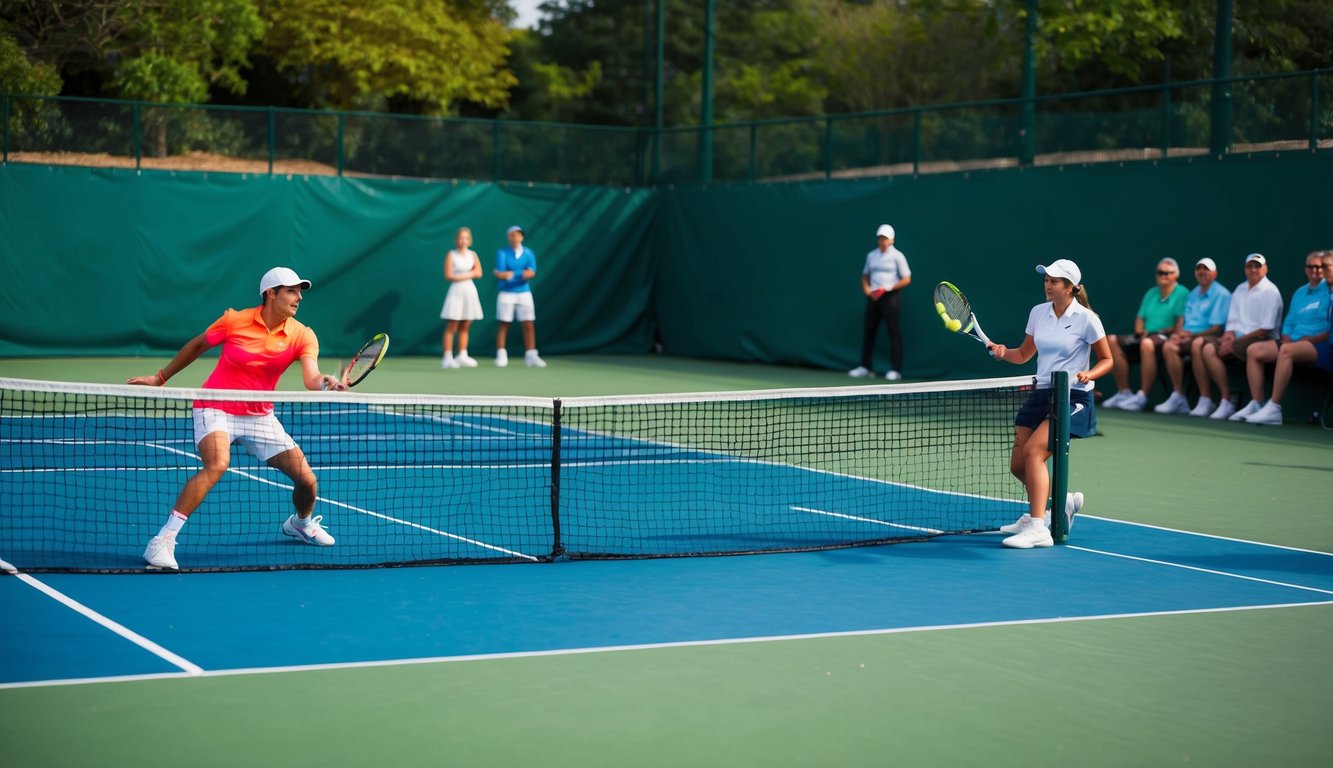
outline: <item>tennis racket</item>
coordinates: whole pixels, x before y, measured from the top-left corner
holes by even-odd
[[[937,285],[934,294],[936,310],[943,320],[947,329],[951,331],[968,335],[989,348],[993,343],[982,330],[968,300],[956,286],[948,282],[942,282]]]
[[[348,387],[354,387],[368,376],[375,369],[385,356],[389,346],[389,336],[384,333],[377,334],[360,349],[352,359],[343,375]]]

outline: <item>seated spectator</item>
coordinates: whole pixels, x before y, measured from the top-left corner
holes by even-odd
[[[1154,408],[1157,413],[1186,413],[1190,411],[1184,388],[1184,358],[1189,355],[1198,356],[1203,342],[1218,337],[1224,330],[1232,293],[1216,280],[1217,270],[1214,259],[1204,257],[1197,262],[1194,270],[1197,284],[1188,294],[1182,327],[1171,335],[1162,347],[1162,355],[1173,390],[1168,399]]]
[[[1295,291],[1278,340],[1260,342],[1251,346],[1247,359],[1247,376],[1252,399],[1245,407],[1231,416],[1231,420],[1279,426],[1283,419],[1281,402],[1296,363],[1316,363],[1319,356],[1317,345],[1328,341],[1330,328],[1330,288],[1323,275],[1333,276],[1333,272],[1326,270],[1325,264],[1333,264],[1333,253],[1326,260],[1323,252],[1315,251],[1306,256],[1305,267],[1308,283]],[[1263,403],[1264,366],[1270,362],[1275,363],[1272,397],[1267,403]]]
[[[1193,357],[1192,366],[1201,394],[1197,406],[1189,412],[1191,416],[1207,416],[1213,419],[1227,419],[1237,410],[1230,397],[1230,388],[1226,366],[1227,362],[1244,362],[1250,345],[1273,338],[1282,320],[1283,301],[1279,290],[1267,277],[1266,259],[1262,254],[1252,253],[1247,256],[1244,265],[1246,280],[1233,291],[1224,332],[1218,339],[1201,344],[1199,353]],[[1214,382],[1220,388],[1220,399],[1215,406],[1211,396],[1211,386]]]
[[[1103,403],[1103,407],[1134,411],[1141,411],[1147,405],[1147,394],[1157,377],[1158,368],[1157,355],[1171,336],[1181,329],[1189,291],[1179,284],[1179,266],[1173,258],[1164,258],[1158,264],[1156,270],[1156,286],[1145,293],[1135,318],[1133,334],[1116,334],[1108,337],[1113,363],[1112,372],[1118,392]],[[1129,388],[1129,364],[1137,361],[1140,366],[1140,389],[1134,393]]]

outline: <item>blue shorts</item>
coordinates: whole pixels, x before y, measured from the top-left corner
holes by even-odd
[[[1091,391],[1071,388],[1069,397],[1070,407],[1070,438],[1082,438],[1094,436],[1097,431],[1095,407]],[[1035,429],[1044,421],[1050,418],[1054,407],[1054,392],[1050,389],[1035,389],[1030,394],[1014,418],[1014,426]]]

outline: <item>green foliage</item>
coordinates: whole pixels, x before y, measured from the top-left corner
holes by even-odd
[[[112,88],[123,98],[164,102],[196,102],[204,100],[210,87],[215,86],[242,93],[247,85],[238,72],[245,65],[247,53],[262,34],[262,24],[252,0],[175,0],[166,4],[149,0],[127,0],[118,11],[127,18],[128,27],[115,45],[119,66],[113,66]]]
[[[445,114],[460,100],[495,107],[503,106],[516,79],[506,65],[510,32],[492,12],[491,4],[477,0],[389,0],[369,4],[356,0],[263,0],[263,12],[268,28],[262,46],[280,70],[296,78],[314,81],[323,106],[348,109],[382,105],[384,98],[401,97],[417,102],[425,114]]]
[[[59,74],[53,66],[39,61],[32,62],[13,37],[7,34],[0,34],[0,93],[16,94],[53,95],[59,92],[61,85]]]

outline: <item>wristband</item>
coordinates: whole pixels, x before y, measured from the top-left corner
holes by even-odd
[[[164,373],[163,369],[158,369],[157,375],[160,380],[160,385],[164,385],[168,382],[168,377]]]

